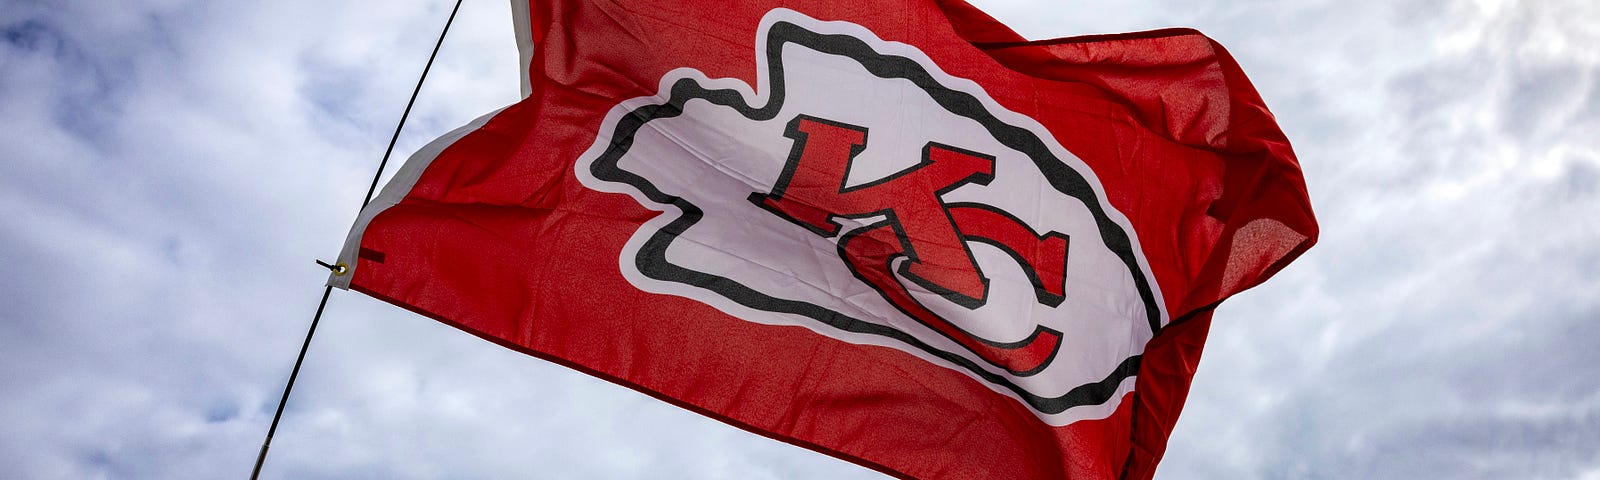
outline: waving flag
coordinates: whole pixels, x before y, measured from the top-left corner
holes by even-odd
[[[537,0],[513,3],[526,73],[524,100],[444,136],[413,156],[354,225],[341,258],[352,270],[330,282],[400,305],[489,340],[626,386],[745,429],[907,478],[1150,478],[1183,403],[1216,304],[1272,275],[1313,243],[1317,233],[1298,165],[1287,141],[1238,66],[1218,44],[1190,29],[1028,42],[979,11],[957,1],[837,2],[624,2]]]

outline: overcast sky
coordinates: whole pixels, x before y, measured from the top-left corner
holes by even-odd
[[[1247,70],[1297,148],[1324,233],[1319,245],[1265,286],[1237,296],[1221,307],[1189,401],[1158,479],[1391,478],[1600,479],[1600,1],[1591,0],[1256,0],[994,1],[979,5],[1032,39],[1190,25],[1223,42]],[[327,273],[311,261],[336,255],[395,122],[451,5],[447,2],[125,0],[113,2],[5,0],[0,15],[0,478],[239,478],[248,474]],[[860,467],[744,432],[497,346],[353,292],[335,292],[273,446],[264,475],[273,478],[593,478],[646,479],[882,478]],[[467,0],[400,141],[398,155],[518,97],[517,61],[506,0]]]

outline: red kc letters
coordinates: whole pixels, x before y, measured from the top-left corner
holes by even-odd
[[[860,185],[846,186],[852,161],[867,145],[867,128],[800,114],[789,123],[785,134],[794,144],[781,176],[769,194],[752,193],[748,199],[764,209],[827,238],[842,233],[837,218],[868,219],[882,217],[866,226],[845,232],[838,242],[839,255],[857,277],[874,288],[896,308],[995,365],[1021,377],[1036,373],[1047,367],[1061,345],[1061,333],[1040,325],[1022,341],[1002,342],[976,337],[922,305],[896,274],[954,303],[973,310],[984,305],[989,285],[966,243],[971,240],[996,246],[1011,256],[1033,283],[1037,300],[1054,307],[1064,300],[1068,237],[1054,231],[1041,235],[1020,220],[992,206],[970,203],[946,203],[942,195],[967,184],[986,185],[994,178],[995,157],[929,141],[923,149],[921,163],[887,177]],[[896,273],[893,264],[903,256],[905,260]]]

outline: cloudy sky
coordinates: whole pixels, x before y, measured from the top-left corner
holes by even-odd
[[[980,5],[1031,39],[1191,25],[1222,41],[1242,63],[1296,145],[1323,229],[1322,243],[1268,284],[1221,307],[1195,387],[1158,479],[1399,478],[1600,479],[1600,5],[1591,0],[1113,0],[992,1]],[[92,2],[0,1],[0,406],[0,478],[238,478],[248,475],[326,273],[311,260],[335,255],[450,4],[442,0],[404,2],[181,0]],[[749,434],[614,386],[504,349],[358,294],[336,291],[267,461],[270,478],[615,478],[658,479],[881,478],[863,468]],[[401,153],[518,97],[517,62],[505,0],[467,0],[398,146]]]

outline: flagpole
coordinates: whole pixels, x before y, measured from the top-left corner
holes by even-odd
[[[269,428],[259,452],[250,477],[251,480],[258,479],[271,443],[317,327],[333,288],[330,284],[325,287],[290,375],[286,383]],[[361,205],[363,210],[368,206],[396,145],[398,138],[413,107],[426,78],[459,9],[463,0],[457,0],[441,32],[392,135],[389,143]],[[318,260],[319,265],[326,266],[337,273],[345,270],[344,266],[330,266]]]

